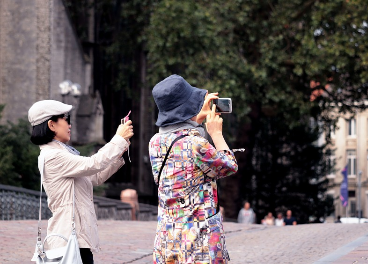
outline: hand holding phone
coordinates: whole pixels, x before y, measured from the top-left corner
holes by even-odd
[[[129,122],[129,116],[131,112],[130,110],[129,113],[126,115],[128,116],[126,116],[122,119],[121,120],[121,124],[125,124],[128,120]],[[131,162],[129,151],[129,146],[128,148],[128,154],[129,162]]]
[[[128,116],[125,116],[122,120],[121,118],[121,123],[124,124],[129,120],[129,116],[131,112],[130,110],[129,113],[126,115]]]

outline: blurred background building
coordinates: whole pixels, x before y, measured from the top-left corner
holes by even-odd
[[[327,176],[330,181],[330,186],[328,193],[335,197],[334,203],[335,209],[335,216],[339,215],[342,217],[359,217],[359,210],[361,217],[368,217],[368,128],[368,111],[358,112],[354,118],[347,116],[339,118],[336,129],[331,129],[331,140],[332,145],[329,152],[329,161],[333,168]],[[343,179],[342,171],[346,165],[348,169],[348,204],[347,208],[343,207],[340,198],[340,186]]]
[[[10,121],[15,122],[20,118],[27,118],[27,112],[31,105],[39,100],[51,99],[65,102],[74,106],[71,113],[73,124],[72,128],[73,142],[87,143],[92,140],[102,140],[102,119],[103,110],[98,94],[94,94],[91,90],[92,83],[90,58],[84,56],[82,49],[64,6],[62,0],[34,0],[30,1],[24,0],[16,0],[14,1],[0,1],[0,103],[5,105],[2,122]],[[59,86],[64,80],[71,80],[70,85],[78,83],[77,88],[68,93],[62,92]],[[78,128],[78,124],[91,123],[94,133],[85,133],[86,126]],[[83,100],[83,107],[79,107],[80,98]],[[79,122],[79,118],[84,122]]]
[[[150,170],[147,145],[152,132],[144,133],[146,127],[144,122],[138,122],[144,119],[152,131],[153,125],[151,115],[144,115],[148,110],[149,102],[143,97],[127,104],[127,99],[116,96],[100,95],[99,89],[95,87],[94,82],[94,60],[94,10],[91,9],[89,28],[88,41],[82,43],[79,39],[64,0],[0,0],[0,105],[5,105],[0,122],[5,123],[9,121],[16,123],[19,118],[27,118],[27,112],[31,105],[39,100],[51,99],[74,105],[71,113],[72,129],[72,142],[73,146],[92,144],[97,148],[109,140],[114,133],[120,120],[111,123],[110,119],[104,121],[104,115],[105,111],[101,97],[103,97],[109,111],[109,105],[115,104],[116,116],[121,118],[127,113],[128,109],[132,109],[131,119],[135,119],[135,136],[130,151],[132,163],[128,162],[120,171],[109,180],[110,184],[104,192],[109,197],[119,199],[121,190],[127,188],[137,189],[141,199],[145,201],[156,201],[155,187]],[[134,140],[138,140],[147,144],[134,144]],[[143,92],[142,96],[151,96]]]

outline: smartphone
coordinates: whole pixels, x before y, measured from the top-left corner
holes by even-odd
[[[129,113],[122,119],[121,120],[121,124],[125,124],[129,119],[129,114],[130,116],[131,112],[130,110]],[[129,162],[131,162],[129,150],[129,146],[128,148],[128,154]]]
[[[124,124],[129,120],[129,116],[131,112],[130,110],[129,113],[126,115],[128,116],[125,116],[122,120],[121,118],[121,123]]]
[[[218,98],[213,100],[213,104],[217,105],[216,106],[216,112],[221,113],[232,113],[232,102],[231,98]]]

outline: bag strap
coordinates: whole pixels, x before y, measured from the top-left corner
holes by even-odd
[[[160,176],[161,174],[167,159],[170,151],[175,142],[176,142],[182,138],[189,135],[181,135],[173,140],[165,156],[163,163],[162,163],[158,177],[157,185],[159,185],[160,181]],[[217,185],[217,194],[218,200],[216,209],[216,213],[220,212],[219,205],[219,189]],[[216,180],[215,181],[216,183]]]
[[[41,150],[39,157],[38,158],[38,166],[40,173],[40,193],[39,208],[39,212],[38,229],[37,244],[41,243],[41,218],[42,200],[42,184],[44,168],[44,162],[45,156],[44,158],[44,154]]]
[[[217,197],[218,201],[217,202],[216,213],[219,213],[220,212],[219,199],[219,185],[218,187],[217,182],[216,184],[217,188]],[[216,182],[216,179],[215,181]]]
[[[176,142],[182,138],[186,137],[187,136],[189,135],[182,135],[178,137],[173,140],[165,156],[163,163],[162,163],[158,177],[157,185],[159,185],[160,181],[160,176],[161,174],[167,159],[170,151],[171,151],[171,149],[175,142]]]
[[[38,229],[37,244],[40,245],[41,245],[41,220],[42,200],[42,186],[44,170],[45,157],[45,153],[41,151],[39,156],[38,159],[38,166],[40,173],[41,178],[40,183],[40,192],[39,211]],[[75,224],[74,220],[75,218],[75,198],[74,181],[73,184],[73,207],[72,226],[72,232],[76,231],[75,230]]]

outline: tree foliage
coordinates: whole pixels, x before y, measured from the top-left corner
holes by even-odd
[[[294,207],[304,223],[308,220],[308,215],[319,217],[329,213],[332,203],[324,194],[328,183],[323,178],[326,172],[323,148],[314,144],[321,132],[310,127],[310,119],[328,127],[335,122],[338,115],[330,115],[334,112],[343,113],[365,107],[363,101],[367,96],[367,17],[365,1],[303,1],[299,0],[277,1],[182,1],[163,0],[156,5],[151,15],[150,23],[146,31],[151,84],[173,73],[182,74],[190,83],[212,91],[220,91],[220,96],[233,98],[238,133],[234,144],[247,145],[247,157],[239,157],[241,180],[240,196],[254,201],[254,205],[263,215],[268,210],[285,207]]]
[[[29,122],[21,119],[17,124],[14,124],[9,122],[4,125],[0,125],[0,182],[1,184],[17,186],[37,190],[40,188],[40,183],[39,172],[37,166],[37,157],[39,154],[39,148],[30,142],[30,129]],[[0,113],[3,108],[4,107],[0,107]]]
[[[120,89],[133,100],[137,84],[144,81],[151,87],[160,80],[174,73],[180,74],[191,84],[233,99],[233,115],[224,117],[231,146],[247,147],[246,155],[237,154],[240,177],[223,180],[231,183],[223,196],[237,198],[235,207],[229,203],[229,216],[234,218],[239,207],[241,198],[252,199],[257,210],[262,214],[269,210],[292,207],[305,223],[310,215],[318,217],[329,213],[332,203],[324,194],[327,186],[324,176],[326,172],[324,147],[315,144],[321,132],[318,126],[311,126],[311,122],[330,128],[340,113],[353,112],[365,108],[364,101],[367,97],[367,72],[368,54],[367,39],[368,3],[364,0],[341,0],[329,1],[307,0],[268,1],[250,0],[188,0],[184,1],[164,0],[105,0],[94,1],[95,11],[96,44],[100,53],[98,64],[97,89],[101,89],[103,98],[108,103],[109,97],[103,95]],[[143,53],[147,59],[147,78],[143,80],[140,71],[145,66],[140,60]],[[68,1],[73,8],[79,5],[73,1]]]
[[[189,1],[181,2],[170,0],[163,0],[158,3],[152,13],[149,26],[146,31],[148,54],[152,84],[175,71],[186,76],[192,84],[214,91],[220,91],[222,95],[232,97],[237,104],[235,110],[239,118],[250,111],[249,104],[255,101],[272,108],[274,112],[283,115],[290,125],[299,120],[293,114],[311,114],[311,108],[317,107],[318,111],[312,113],[316,116],[326,109],[336,106],[330,103],[340,103],[340,111],[352,110],[353,102],[361,102],[367,96],[367,46],[367,14],[364,10],[367,5],[366,1],[303,1],[299,0],[277,1]],[[310,103],[310,97],[313,90],[323,89],[326,95]],[[314,81],[319,84],[311,89],[310,81]],[[294,111],[284,111],[286,106]],[[326,85],[330,85],[330,90],[326,90]]]

